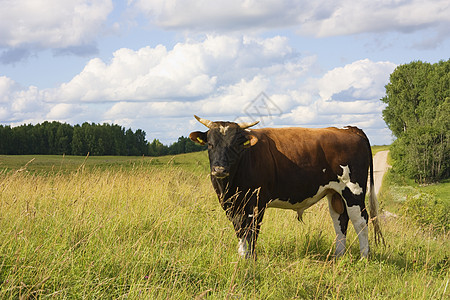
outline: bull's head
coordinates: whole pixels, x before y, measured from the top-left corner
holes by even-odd
[[[194,116],[202,124],[210,129],[206,132],[202,132],[198,131],[190,133],[189,138],[193,141],[201,145],[207,144],[211,170],[211,175],[217,178],[227,178],[234,170],[234,168],[237,164],[241,155],[245,149],[249,148],[255,145],[258,141],[257,137],[251,134],[251,132],[246,129],[257,124],[259,121],[251,123],[218,122],[214,122]]]

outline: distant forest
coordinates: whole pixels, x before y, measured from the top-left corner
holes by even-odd
[[[139,129],[135,131],[113,124],[106,124],[85,123],[73,126],[66,123],[55,122],[46,122],[41,124],[31,125],[23,125],[15,127],[0,125],[0,154],[9,155],[41,154],[46,155],[85,155],[89,154],[98,156],[105,155],[138,156],[155,156],[170,155],[200,151],[206,149],[204,146],[200,146],[192,142],[189,138],[181,136],[178,141],[168,146],[162,144],[157,138],[150,142],[146,141],[146,134],[143,130]]]

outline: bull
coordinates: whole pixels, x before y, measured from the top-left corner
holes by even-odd
[[[358,236],[361,256],[366,258],[369,253],[368,225],[369,217],[365,204],[367,184],[370,169],[370,193],[369,198],[370,216],[374,228],[375,242],[383,239],[377,215],[378,204],[374,189],[372,153],[368,138],[363,131],[356,127],[348,126],[343,129],[333,128],[275,128],[249,129],[258,123],[215,122],[194,116],[197,120],[208,128],[207,132],[196,131],[189,134],[190,139],[201,145],[207,145],[211,174],[211,181],[220,203],[233,225],[238,241],[238,254],[245,258],[255,257],[255,248],[263,217],[267,207],[291,209],[297,212],[299,221],[305,210],[326,196],[336,235],[336,243],[335,256],[339,257],[345,253],[347,228],[350,219]]]

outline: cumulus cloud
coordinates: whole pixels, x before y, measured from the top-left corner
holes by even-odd
[[[327,72],[321,79],[316,82],[317,88],[320,92],[321,99],[328,100],[353,101],[351,100],[373,99],[384,93],[384,85],[376,84],[386,80],[386,74],[390,74],[395,69],[396,65],[390,62],[373,62],[368,59],[364,59],[345,66],[336,68]]]
[[[169,49],[161,45],[133,50],[124,48],[116,51],[110,61],[104,61],[98,58],[90,60],[81,72],[68,82],[61,84],[58,88],[39,90],[35,87],[21,87],[11,79],[4,77],[0,81],[0,101],[5,103],[3,110],[9,112],[9,117],[1,122],[17,119],[19,115],[33,110],[43,118],[58,120],[75,120],[89,117],[92,121],[124,121],[136,118],[147,118],[161,116],[169,117],[190,115],[195,112],[218,116],[222,114],[236,115],[240,113],[243,106],[262,91],[280,90],[297,82],[296,75],[300,78],[305,75],[310,65],[316,61],[310,57],[304,57],[290,47],[287,39],[279,36],[268,38],[217,36],[208,36],[200,40],[189,39]],[[97,115],[89,115],[85,105],[97,107]]]
[[[14,49],[19,49],[19,55],[27,48],[38,49],[44,49],[48,48],[59,49],[66,49],[71,52],[92,50],[92,46],[113,7],[112,0],[18,0],[14,1],[2,1],[2,7],[0,11],[0,47],[11,49],[1,55],[3,63],[10,56],[14,53],[13,59],[17,59],[17,53]]]
[[[328,0],[309,1],[305,0],[267,0],[263,1],[241,0],[234,0],[219,2],[192,0],[157,1],[153,0],[135,0],[128,3],[132,9],[144,13],[151,22],[163,28],[199,32],[224,32],[250,30],[264,30],[278,28],[295,28],[299,34],[320,37],[348,35],[372,32],[390,32],[394,31],[405,33],[426,29],[441,32],[440,37],[446,37],[441,29],[450,27],[450,5],[447,0],[426,1],[422,0],[390,1],[381,1],[363,0],[359,1],[345,0],[332,1]],[[424,36],[428,43],[433,42],[438,43],[439,39]]]
[[[281,125],[296,124],[308,127],[337,126],[353,125],[366,129],[377,129],[381,130],[386,127],[381,115],[384,105],[379,99],[384,96],[384,86],[389,82],[389,75],[395,69],[396,65],[390,62],[374,62],[364,59],[330,70],[320,78],[308,80],[302,87],[304,93],[292,93],[293,98],[298,100],[298,104],[276,121]],[[378,135],[377,140],[383,143],[389,143],[391,135],[386,135],[384,140]]]
[[[17,85],[13,80],[5,76],[0,76],[0,103],[6,104],[13,100],[12,97],[12,91]]]
[[[263,73],[267,76],[282,74],[291,69],[291,74],[301,74],[310,62],[304,63],[299,53],[295,53],[288,45],[287,39],[278,36],[265,39],[246,37],[209,36],[200,41],[190,40],[186,42],[176,44],[171,50],[161,45],[154,47],[147,46],[136,51],[129,49],[122,49],[115,51],[110,62],[106,62],[98,58],[90,60],[81,73],[74,77],[70,82],[62,84],[59,88],[47,91],[47,99],[57,101],[72,101],[79,100],[87,102],[122,101],[155,101],[198,100],[225,89],[231,89],[242,80],[251,82],[258,73]],[[260,91],[265,87],[259,86]]]
[[[2,122],[21,120],[57,120],[76,123],[87,121],[100,122],[111,122],[143,129],[151,136],[162,134],[163,127],[155,125],[158,120],[171,121],[167,128],[182,130],[174,135],[187,134],[187,130],[193,129],[197,124],[190,122],[194,113],[216,120],[235,120],[239,118],[264,119],[264,126],[304,126],[309,127],[355,125],[365,128],[385,128],[381,118],[382,103],[378,100],[384,95],[384,88],[395,65],[389,62],[376,62],[366,59],[357,61],[331,70],[317,78],[310,78],[310,71],[318,69],[315,56],[305,56],[291,48],[287,39],[282,37],[264,38],[223,36],[219,35],[197,40],[190,39],[169,49],[161,45],[134,50],[122,49],[115,52],[111,60],[106,62],[98,58],[90,60],[82,71],[71,80],[54,89],[39,90],[35,87],[21,87],[8,77],[0,77],[0,113]],[[269,99],[257,100],[263,91]],[[269,101],[270,109],[265,101]]]
[[[83,111],[82,107],[78,104],[59,103],[53,106],[51,106],[50,110],[45,116],[47,120],[59,120],[59,121],[72,119],[71,118],[75,115],[79,114]]]
[[[43,117],[42,112],[46,110],[46,105],[43,100],[42,92],[35,86],[30,86],[27,88],[21,86],[13,80],[5,76],[0,76],[0,123],[12,123],[19,122],[23,123],[41,119]]]
[[[252,28],[261,27],[265,28],[276,27],[284,27],[287,25],[296,23],[299,13],[303,9],[308,7],[307,2],[270,0],[260,1],[245,1],[237,0],[221,1],[175,0],[171,1],[157,0],[135,0],[129,2],[132,8],[148,15],[150,19],[159,26],[170,29],[183,29],[212,31],[237,30],[245,28]]]
[[[384,106],[379,100],[384,94],[384,85],[388,82],[390,73],[395,69],[396,65],[389,62],[375,62],[364,59],[329,71],[319,78],[302,81],[302,76],[284,85],[278,83],[283,81],[285,77],[295,77],[296,71],[286,72],[287,68],[268,68],[253,69],[253,77],[239,79],[241,74],[248,74],[248,70],[232,69],[235,74],[234,83],[229,83],[230,79],[203,98],[186,101],[152,101],[143,103],[122,101],[113,105],[105,114],[108,120],[169,118],[176,118],[181,122],[186,122],[194,113],[216,120],[221,119],[234,120],[239,118],[264,119],[264,125],[285,126],[304,126],[308,127],[357,125],[363,128],[377,128],[381,130],[385,125],[381,117],[381,112]],[[268,96],[270,101],[275,105],[276,111],[272,107],[270,112],[254,99],[262,91],[269,91]],[[309,65],[307,60],[296,69],[304,69]],[[268,69],[278,69],[270,75],[265,74]],[[269,118],[268,114],[276,112],[276,116]],[[292,62],[286,59],[283,65],[288,65]],[[217,82],[223,82],[219,74]],[[257,108],[252,109],[252,105]]]
[[[343,0],[330,2],[327,5],[332,5],[333,9],[331,13],[324,18],[317,16],[313,16],[306,21],[301,23],[299,32],[312,35],[319,37],[327,36],[346,35],[367,32],[397,31],[406,33],[430,27],[435,27],[442,23],[450,24],[450,6],[448,1],[442,0],[430,1],[418,0],[396,1],[376,1],[364,0],[360,1]]]

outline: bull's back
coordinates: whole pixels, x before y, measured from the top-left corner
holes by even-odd
[[[367,174],[368,162],[367,142],[363,133],[358,128],[340,129],[331,127],[318,129],[304,128],[268,128],[256,130],[262,137],[266,138],[274,161],[276,173],[275,180],[274,197],[290,199],[297,196],[305,198],[310,197],[316,194],[319,186],[323,186],[337,180],[337,176],[342,174],[342,166],[348,166],[351,171]]]

